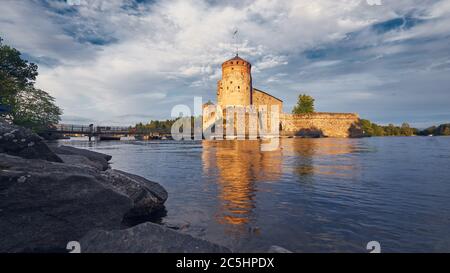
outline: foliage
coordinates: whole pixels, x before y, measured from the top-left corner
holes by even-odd
[[[144,133],[165,132],[170,132],[172,125],[175,123],[176,119],[174,120],[167,120],[163,121],[155,120],[151,120],[149,123],[145,124],[142,123],[136,124],[136,128],[137,132]]]
[[[15,49],[2,43],[2,39],[0,37],[0,104],[6,108],[10,108],[10,111],[0,113],[0,117],[13,123],[33,129],[35,131],[40,131],[59,122],[62,111],[55,104],[54,98],[44,91],[34,87],[35,80],[38,75],[36,64],[31,63],[21,58],[21,53]]]
[[[62,113],[61,109],[55,105],[54,98],[44,91],[33,87],[29,87],[21,91],[16,96],[16,100],[15,107],[12,114],[13,122],[15,124],[30,128],[37,132],[44,130],[50,126],[56,124],[60,121],[60,116]]]
[[[293,114],[299,114],[312,113],[315,111],[314,106],[314,98],[310,96],[305,94],[301,94],[300,96],[299,94],[297,105],[295,106],[294,107],[292,111]]]
[[[442,124],[438,126],[439,127],[433,126],[421,131],[420,134],[421,135],[426,135],[445,136],[450,136],[450,124]]]
[[[419,134],[419,130],[411,127],[408,123],[404,123],[400,126],[396,126],[392,124],[390,124],[387,126],[383,126],[373,123],[368,120],[362,118],[361,122],[361,126],[364,132],[365,136],[411,136]]]

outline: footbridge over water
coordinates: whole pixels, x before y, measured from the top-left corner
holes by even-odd
[[[99,140],[120,140],[121,137],[135,136],[136,138],[145,140],[148,139],[171,138],[171,134],[170,129],[152,129],[148,128],[140,129],[139,130],[134,127],[130,126],[95,126],[94,124],[86,125],[62,124],[58,124],[46,130],[46,134],[57,134],[67,136],[88,136],[90,142],[93,136],[94,137]]]

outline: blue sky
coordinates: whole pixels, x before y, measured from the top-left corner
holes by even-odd
[[[286,112],[291,111],[299,93],[308,93],[316,99],[316,110],[326,112],[358,112],[360,116],[382,124],[407,122],[419,127],[450,121],[450,0],[435,1],[397,0],[312,0],[274,1],[268,0],[212,1],[190,0],[177,1],[113,0],[79,0],[80,5],[70,5],[78,1],[36,0],[2,0],[0,8],[0,36],[9,44],[19,49],[27,59],[40,65],[37,86],[51,93],[64,110],[63,122],[129,125],[136,122],[169,118],[172,107],[178,104],[192,105],[194,96],[201,96],[205,100],[215,100],[216,84],[220,77],[220,64],[234,55],[232,33],[235,28],[239,29],[240,56],[252,62],[254,86],[283,99]]]

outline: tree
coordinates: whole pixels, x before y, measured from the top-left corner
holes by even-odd
[[[0,37],[0,103],[11,111],[0,113],[0,117],[12,123],[30,128],[37,132],[58,123],[62,112],[60,108],[56,106],[54,98],[44,91],[34,87],[35,80],[38,75],[36,64],[31,63],[21,58],[21,53],[15,49],[2,43],[2,39]]]
[[[412,136],[414,133],[414,129],[410,127],[410,126],[407,122],[403,123],[400,129],[400,135],[405,136]]]
[[[299,95],[297,104],[293,109],[292,113],[295,114],[313,113],[315,111],[314,107],[314,103],[315,99],[310,96],[305,94],[300,94],[302,95]]]
[[[374,136],[374,132],[373,125],[369,120],[365,119],[361,119],[360,124],[361,122],[361,127],[363,131],[365,136]]]
[[[445,136],[450,136],[450,127],[445,127],[442,132],[442,135]]]
[[[385,131],[383,127],[378,125],[374,123],[372,123],[373,132],[373,136],[385,136]]]
[[[30,86],[18,93],[15,98],[15,106],[11,114],[12,119],[12,123],[29,128],[36,132],[40,132],[53,125],[58,123],[60,120],[60,116],[62,113],[61,109],[54,104],[54,98],[44,91]]]
[[[0,95],[1,103],[14,107],[14,97],[22,90],[29,86],[32,86],[38,74],[37,71],[37,64],[29,63],[25,60],[21,59],[21,52],[2,43],[2,39],[0,36]]]

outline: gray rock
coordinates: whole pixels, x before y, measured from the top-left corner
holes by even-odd
[[[65,251],[66,244],[70,241],[78,240],[92,229],[113,229],[120,228],[123,217],[132,207],[132,200],[107,186],[99,172],[93,168],[89,168],[78,166],[33,159],[29,160],[0,153],[0,252],[54,252]]]
[[[86,157],[79,155],[58,154],[58,157],[60,157],[64,163],[71,164],[84,167],[93,168],[100,171],[104,170],[104,165],[100,162],[91,160]]]
[[[178,232],[153,223],[146,223],[124,230],[116,230],[112,231],[98,230],[90,232],[84,237],[80,241],[82,253],[227,253],[232,252],[228,249],[204,240],[195,238],[189,235]]]
[[[168,197],[167,191],[159,184],[148,180],[142,177],[117,170],[110,169],[102,173],[104,180],[107,184],[118,192],[129,197],[133,202],[133,208],[127,213],[126,218],[145,217],[162,208],[164,203]]]
[[[50,149],[55,153],[59,155],[76,155],[85,157],[94,162],[101,164],[102,168],[102,170],[107,170],[109,167],[108,161],[110,161],[112,157],[109,155],[104,154],[84,149],[80,149],[68,146],[61,145],[63,146],[49,145]]]
[[[9,124],[5,122],[0,120],[0,153],[4,153],[29,159],[43,159],[48,161],[59,162],[63,162],[55,153],[50,150],[41,137],[34,133],[30,130],[25,128]]]
[[[186,221],[178,220],[165,220],[163,225],[171,229],[182,231],[187,229],[190,227],[190,223]]]

